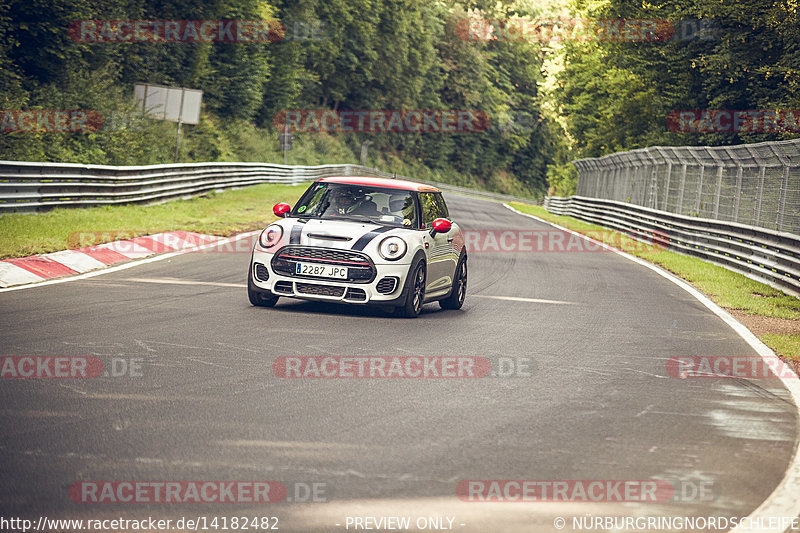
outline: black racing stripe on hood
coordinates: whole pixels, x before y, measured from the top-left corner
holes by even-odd
[[[379,235],[388,231],[395,229],[395,227],[383,226],[370,231],[358,239],[351,249],[359,251],[363,251],[369,242]]]
[[[290,233],[290,237],[289,244],[301,244],[301,236],[304,223],[305,225],[306,220],[299,220],[292,228]]]

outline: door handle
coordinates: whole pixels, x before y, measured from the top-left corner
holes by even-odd
[[[447,242],[451,243],[454,240],[453,237],[451,237],[447,239]]]

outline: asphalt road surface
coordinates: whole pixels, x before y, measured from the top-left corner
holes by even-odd
[[[555,532],[554,519],[563,517],[570,532],[574,516],[746,516],[779,484],[795,448],[796,408],[778,379],[674,379],[667,374],[666,361],[679,355],[752,356],[757,355],[735,332],[690,295],[650,270],[609,252],[473,252],[466,303],[461,311],[443,311],[429,303],[418,320],[397,319],[379,310],[282,299],[273,310],[249,305],[244,286],[248,253],[193,253],[71,282],[0,293],[0,345],[5,356],[94,356],[121,375],[86,379],[0,380],[0,515],[33,518],[116,518],[277,517],[280,531],[354,531],[354,518],[408,516],[413,526],[420,517],[449,517],[454,531]],[[494,372],[521,362],[512,375],[467,379],[282,379],[273,374],[272,361],[281,356],[472,356],[489,358]],[[289,489],[282,503],[75,503],[68,493],[71,484],[88,481],[279,481]],[[456,496],[460,481],[461,480],[665,480],[678,490],[667,502],[576,501],[512,503],[465,501]],[[447,195],[452,217],[466,229],[550,229],[492,202]],[[317,502],[309,501],[306,488],[315,488]]]

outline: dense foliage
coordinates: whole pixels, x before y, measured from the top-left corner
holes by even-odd
[[[551,68],[545,99],[565,131],[568,150],[559,152],[548,172],[551,193],[569,194],[574,193],[577,175],[569,160],[606,155],[614,152],[657,145],[726,145],[797,138],[800,127],[790,119],[800,117],[800,47],[800,24],[797,1],[791,0],[749,0],[733,3],[716,0],[663,0],[656,2],[638,0],[566,0],[571,17],[593,21],[658,21],[658,38],[624,39],[608,33],[608,38],[570,39],[555,44],[550,51],[555,68]],[[722,119],[721,111],[748,113],[752,119],[738,130]],[[757,112],[782,112],[789,120],[780,121],[778,128],[758,123]],[[695,111],[696,120],[677,124],[673,119],[682,111]],[[721,118],[711,129],[701,118]]]
[[[610,0],[600,3],[587,0],[572,0],[571,9],[578,16],[605,19],[670,20],[668,39],[649,42],[569,42],[563,49],[565,69],[557,75],[558,85],[553,97],[560,107],[579,156],[597,156],[617,151],[654,145],[725,145],[798,137],[796,128],[758,132],[744,131],[674,131],[668,127],[667,118],[672,112],[682,110],[800,110],[800,21],[795,0],[750,0],[732,3],[715,0],[666,0],[654,3],[630,0]]]
[[[182,160],[280,159],[273,119],[279,111],[295,109],[379,110],[480,110],[491,118],[491,127],[479,133],[380,133],[298,134],[292,161],[313,162],[310,154],[357,162],[363,141],[372,141],[369,163],[394,166],[388,170],[427,172],[455,181],[539,193],[546,189],[546,171],[556,148],[546,128],[531,128],[516,117],[538,117],[537,88],[542,76],[538,42],[467,42],[456,33],[457,25],[474,7],[467,3],[415,0],[303,0],[299,1],[219,0],[13,0],[0,9],[0,91],[3,109],[88,109],[100,111],[107,118],[105,127],[95,133],[3,132],[0,141],[2,158],[116,164],[170,162],[176,125],[143,118],[133,111],[133,84],[138,82],[194,88],[204,90],[203,119],[198,126],[185,126]],[[83,42],[68,37],[69,24],[82,20],[279,20],[283,25],[278,42],[235,43],[203,42]],[[491,16],[506,17],[513,7],[491,7]]]
[[[290,163],[357,162],[364,142],[370,141],[368,164],[402,173],[519,193],[572,192],[576,175],[571,159],[657,144],[729,144],[795,137],[797,132],[733,133],[674,132],[667,127],[666,116],[678,109],[791,109],[799,107],[800,27],[795,0],[756,0],[728,5],[715,0],[663,0],[659,3],[625,0],[552,0],[548,2],[466,0],[80,0],[14,0],[0,5],[0,108],[7,110],[98,110],[106,119],[104,127],[93,133],[0,132],[0,157],[6,159],[114,164],[170,163],[174,152],[175,124],[144,118],[133,109],[133,84],[138,82],[195,88],[204,92],[201,124],[184,127],[181,160],[244,160],[281,161],[273,118],[285,110],[479,110],[491,118],[488,130],[477,133],[297,133]],[[208,42],[84,42],[70,37],[68,27],[80,20],[275,20],[281,23],[276,42],[232,43]],[[569,16],[596,19],[656,19],[673,21],[674,36],[669,40],[622,42],[611,40],[467,39],[464,33],[464,20],[538,20]]]

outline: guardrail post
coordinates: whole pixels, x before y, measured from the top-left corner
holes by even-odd
[[[769,144],[770,148],[783,166],[783,170],[778,209],[776,224],[776,228],[779,232],[783,230],[784,216],[789,183],[789,172],[792,161],[787,157],[785,153],[778,149],[777,144]]]
[[[743,167],[741,164],[737,164],[737,169],[736,190],[734,198],[734,204],[733,221],[738,222],[739,220],[739,209],[741,193],[743,172]]]
[[[632,180],[632,173],[635,173],[635,169],[633,169],[629,166],[620,167],[620,171],[624,174],[624,179],[618,181],[616,185],[613,189],[609,197],[611,199],[624,201],[626,197],[625,198],[621,198],[615,195],[617,191],[623,188],[627,190],[629,189],[629,186]]]
[[[652,173],[651,178],[651,184],[650,197],[648,203],[648,207],[657,208],[657,173],[658,173],[656,165],[653,165]]]
[[[576,194],[581,195],[591,195],[586,192],[590,189],[591,185],[595,180],[593,173],[584,170],[580,167],[576,166],[579,172],[578,181],[576,187]]]
[[[755,209],[754,220],[753,225],[759,225],[761,210],[766,167],[762,165],[759,172],[759,179],[758,190]]]
[[[593,170],[586,167],[577,167],[579,172],[579,177],[576,191],[578,195],[591,196],[595,194],[594,192],[598,179],[597,173]]]
[[[590,170],[594,177],[593,182],[594,191],[588,196],[600,197],[602,189],[603,184],[604,176],[600,169],[596,166]]]
[[[653,208],[657,208],[657,182],[658,166],[654,157],[650,153],[650,149],[645,149],[644,152],[649,159],[652,166],[652,170],[651,175],[649,196],[648,200],[647,207]]]
[[[677,208],[676,212],[679,214],[682,214],[682,210],[684,198],[685,183],[688,163],[682,163],[681,177],[678,196]]]
[[[785,207],[788,189],[789,167],[784,165],[779,201],[779,204],[777,218],[777,230],[782,231]]]
[[[721,163],[718,167],[717,176],[717,180],[715,192],[714,208],[713,213],[713,218],[718,218],[719,212],[721,191],[722,179],[724,171],[724,167]]]
[[[632,203],[640,205],[643,205],[643,201],[639,201],[639,193],[637,187],[639,184],[638,180],[641,168],[638,164],[633,167],[633,175],[631,179],[628,183],[627,194],[623,193],[626,198],[631,198]]]
[[[604,175],[599,169],[598,167],[593,170],[595,177],[595,181],[594,185],[595,189],[593,196],[600,198],[603,185]]]
[[[695,211],[698,217],[700,216],[700,212],[702,192],[705,165],[701,164],[700,167],[700,171],[698,183],[697,200],[696,199]]]
[[[600,176],[600,181],[598,185],[598,189],[597,198],[604,198],[608,187],[609,174],[609,170],[605,169],[598,169]],[[614,173],[618,169],[614,168]]]
[[[639,171],[639,177],[641,192],[637,195],[639,199],[636,203],[643,206],[647,206],[647,202],[649,201],[648,193],[650,192],[651,180],[648,174],[648,165],[642,164]]]
[[[698,157],[695,152],[704,149],[687,148],[686,150],[690,156],[694,159],[695,163],[693,166],[699,166],[700,171],[699,173],[697,191],[697,196],[694,207],[695,216],[699,216],[702,193],[702,189],[705,165],[702,158]]]

